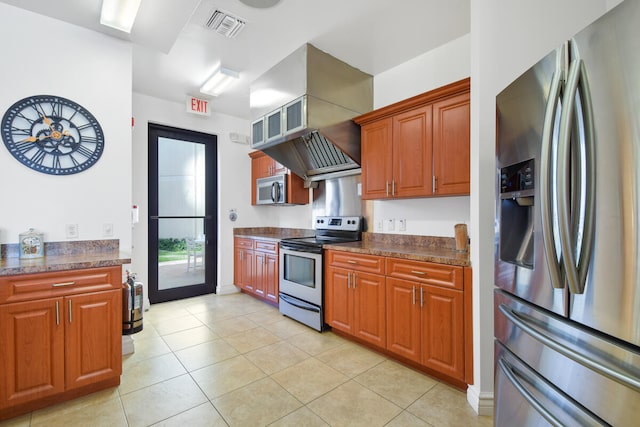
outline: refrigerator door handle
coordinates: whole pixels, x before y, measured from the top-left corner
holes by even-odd
[[[595,132],[591,97],[584,64],[581,59],[574,59],[570,65],[565,96],[565,108],[561,118],[558,165],[565,170],[558,174],[560,220],[559,224],[563,259],[570,291],[575,294],[584,294],[586,279],[593,246],[595,206]],[[579,172],[577,181],[584,190],[585,200],[581,199],[583,191],[576,191],[570,195],[571,175],[567,172],[571,170],[572,150],[584,150],[584,157],[579,153],[574,158],[581,163],[584,158],[584,164],[575,165]],[[584,125],[584,138],[571,145],[571,129],[578,115]],[[576,203],[571,213],[571,197],[575,197]],[[580,103],[576,102],[579,93]],[[577,236],[581,236],[580,242],[577,241]],[[584,201],[584,210],[581,206]],[[575,229],[571,230],[572,225]]]
[[[574,111],[578,86],[581,59],[573,59],[570,64],[564,96],[563,109],[560,121],[560,132],[558,144],[558,167],[557,174],[558,190],[559,224],[561,251],[564,262],[565,272],[569,288],[572,293],[580,293],[579,279],[576,264],[576,256],[572,236],[571,225],[571,208],[570,204],[571,198],[570,190],[571,184],[571,146],[570,142],[571,128],[574,122]]]
[[[553,138],[562,81],[562,74],[563,50],[559,49],[556,69],[553,75],[544,118],[542,138],[540,173],[541,218],[542,226],[543,247],[551,278],[553,288],[564,288],[564,281],[561,277],[560,269],[553,231],[553,210],[552,183],[549,177],[556,175],[551,170],[553,163]]]
[[[583,223],[582,238],[579,252],[578,271],[578,293],[584,293],[587,274],[592,253],[595,230],[594,231],[596,184],[595,177],[596,171],[595,164],[596,160],[595,151],[595,129],[593,108],[590,89],[584,62],[580,63],[580,76],[579,83],[582,109],[581,113],[584,124],[584,150],[585,172],[583,176],[585,180],[585,201],[584,211],[580,223]]]
[[[544,345],[591,370],[592,370],[640,393],[640,381],[638,378],[623,372],[613,364],[602,361],[596,361],[573,349],[555,340],[543,333],[528,324],[524,318],[526,315],[518,312],[502,303],[498,307],[504,316],[529,335]],[[537,319],[535,323],[541,323]]]
[[[507,361],[501,358],[497,362],[497,364],[507,378],[527,402],[540,413],[540,415],[552,425],[558,427],[564,426],[564,424],[559,420],[538,401],[532,393],[530,393],[517,377],[515,370]]]

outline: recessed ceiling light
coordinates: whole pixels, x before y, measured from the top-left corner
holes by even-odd
[[[242,3],[248,6],[256,8],[269,8],[275,6],[278,2],[279,4],[280,0],[238,0]]]

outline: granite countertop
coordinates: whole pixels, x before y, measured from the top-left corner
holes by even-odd
[[[286,238],[311,237],[315,236],[315,230],[311,229],[280,228],[275,227],[253,227],[249,228],[234,228],[234,237],[243,237],[277,241]]]
[[[468,251],[464,252],[455,251],[455,238],[374,233],[364,232],[362,236],[362,241],[345,243],[325,244],[322,248],[389,257],[394,257],[467,267],[471,265]],[[297,237],[311,237],[315,235],[315,231],[306,229],[294,229],[270,227],[257,227],[253,228],[234,228],[234,237],[245,237],[279,241],[284,238]]]
[[[385,234],[363,233],[363,241],[345,243],[327,244],[322,248],[389,257],[393,257],[451,265],[467,267],[471,265],[468,252],[459,252],[455,250],[455,239],[442,237],[418,236]]]
[[[59,242],[45,242],[45,256],[40,258],[20,259],[17,250],[17,244],[10,244],[2,245],[0,252],[0,276],[14,275],[89,268],[106,267],[127,264],[131,262],[130,255],[119,250],[119,240],[93,240],[91,241]]]

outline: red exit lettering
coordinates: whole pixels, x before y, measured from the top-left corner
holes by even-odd
[[[200,113],[207,114],[208,106],[208,101],[200,99],[195,98],[191,98],[191,107],[192,111]]]

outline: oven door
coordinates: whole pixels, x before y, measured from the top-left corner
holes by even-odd
[[[279,276],[280,276],[279,284],[280,292],[289,295],[318,306],[322,306],[322,286],[323,272],[322,253],[315,253],[298,250],[293,250],[281,247],[280,254]]]

